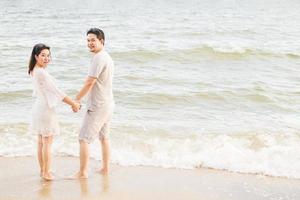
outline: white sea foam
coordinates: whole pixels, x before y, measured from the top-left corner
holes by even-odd
[[[111,137],[112,147],[112,163],[128,166],[135,166],[139,165],[148,166],[154,166],[168,168],[174,168],[193,169],[203,167],[225,170],[236,172],[260,174],[300,179],[300,144],[300,135],[296,133],[279,133],[275,134],[265,133],[254,133],[221,134],[210,134],[190,135],[186,137],[182,135],[149,136],[124,133],[112,133]],[[17,134],[13,134],[10,129],[0,139],[1,146],[0,151],[0,156],[33,156],[36,152],[36,137],[31,135],[21,136]],[[74,125],[64,130],[65,133],[54,140],[53,151],[55,155],[64,156],[78,156],[78,144],[76,131],[67,132],[75,129]],[[100,146],[98,140],[91,145],[91,157],[101,161],[100,152]]]
[[[262,134],[258,135],[254,134],[248,138],[243,135],[238,136],[224,135],[204,135],[196,139],[178,139],[162,140],[158,138],[147,141],[143,141],[144,144],[138,144],[140,148],[129,145],[120,149],[120,145],[116,144],[117,148],[113,150],[113,157],[114,162],[124,165],[147,165],[165,167],[185,168],[190,169],[200,167],[207,167],[217,169],[222,169],[237,172],[263,174],[275,176],[279,176],[291,178],[300,178],[300,158],[298,153],[300,150],[299,144],[300,140],[299,136],[295,135],[287,136],[283,134],[282,135],[272,136],[268,134]]]

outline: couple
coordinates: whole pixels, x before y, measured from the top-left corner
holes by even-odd
[[[87,109],[79,132],[80,154],[80,169],[74,178],[88,178],[89,144],[98,136],[102,147],[102,155],[103,165],[100,172],[103,174],[108,174],[109,168],[109,162],[110,150],[109,137],[110,121],[112,116],[114,105],[114,101],[112,89],[112,83],[114,67],[113,61],[104,48],[105,38],[104,32],[100,29],[96,28],[91,28],[87,33],[87,45],[90,51],[93,55],[86,80],[81,89],[73,100],[57,87],[52,76],[45,70],[51,58],[50,47],[43,44],[36,44],[33,48],[30,59],[28,72],[32,78],[36,100],[33,106],[30,130],[38,135],[38,145],[37,152],[40,169],[40,176],[46,180],[54,180],[54,175],[50,172],[51,160],[51,147],[54,135],[59,135],[59,125],[55,108],[58,103],[62,101],[70,106],[75,113],[81,108],[80,100],[87,94]]]

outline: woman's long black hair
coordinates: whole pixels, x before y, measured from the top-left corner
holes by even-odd
[[[50,47],[45,45],[46,44],[38,43],[40,44],[36,44],[33,48],[29,62],[28,70],[28,74],[32,74],[31,73],[33,70],[36,64],[36,60],[35,56],[38,56],[41,52],[42,50],[47,49],[50,51]]]

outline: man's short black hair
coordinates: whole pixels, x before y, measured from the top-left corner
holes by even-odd
[[[87,35],[90,34],[95,34],[99,40],[103,39],[105,42],[105,37],[104,33],[101,29],[97,28],[91,28],[87,31]]]

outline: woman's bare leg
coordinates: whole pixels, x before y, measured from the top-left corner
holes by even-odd
[[[49,137],[44,137],[42,138],[43,144],[43,168],[44,174],[43,178],[47,180],[53,180],[54,178],[54,176],[50,173],[51,161],[51,149],[53,138],[53,136],[47,136]]]
[[[43,177],[43,172],[44,174],[43,168],[44,168],[43,164],[43,160],[42,149],[43,149],[42,136],[40,135],[38,135],[38,147],[37,152],[38,158],[40,169],[40,176]]]

